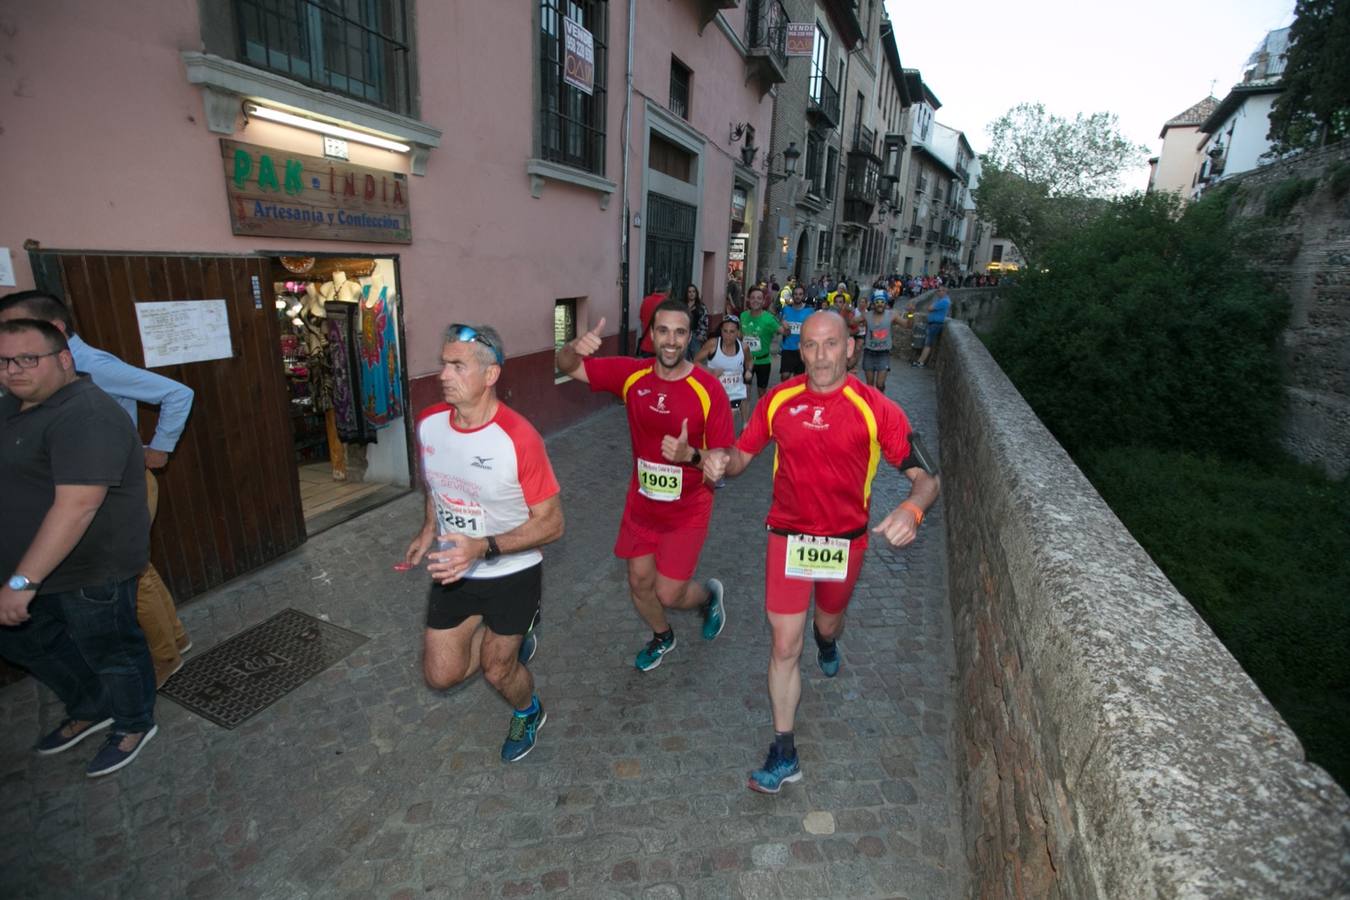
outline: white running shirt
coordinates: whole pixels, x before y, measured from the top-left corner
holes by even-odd
[[[438,533],[456,533],[478,538],[499,535],[518,527],[529,518],[529,508],[557,495],[560,490],[540,435],[527,420],[500,402],[492,420],[477,429],[464,430],[454,425],[454,408],[441,402],[427,408],[418,416],[416,431],[423,477],[435,505]],[[525,570],[543,560],[538,548],[516,553],[504,553],[493,561],[479,560],[467,569],[464,578],[495,578]]]

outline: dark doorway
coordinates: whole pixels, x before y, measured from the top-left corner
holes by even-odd
[[[656,193],[649,193],[647,204],[647,239],[645,257],[644,294],[650,294],[667,278],[675,291],[690,282],[693,270],[695,231],[697,208]]]
[[[796,251],[793,272],[799,283],[803,281],[803,276],[809,272],[806,260],[809,250],[809,242],[808,231],[804,229],[799,238]]]

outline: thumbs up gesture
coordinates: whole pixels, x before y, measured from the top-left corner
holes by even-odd
[[[601,348],[601,332],[605,323],[603,316],[593,328],[578,336],[573,343],[573,348],[577,355],[584,358],[589,357],[596,353]]]
[[[662,452],[663,458],[672,463],[684,463],[692,459],[692,454],[689,449],[687,418],[682,421],[682,426],[678,436],[665,435],[662,439]]]

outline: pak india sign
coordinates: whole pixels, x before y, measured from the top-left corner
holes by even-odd
[[[368,168],[334,160],[222,139],[220,145],[233,234],[239,235],[405,244],[412,242],[407,175]]]

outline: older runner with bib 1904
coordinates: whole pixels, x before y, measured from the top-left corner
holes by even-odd
[[[707,452],[703,470],[709,479],[738,475],[771,440],[777,443],[768,529],[765,598],[772,638],[769,683],[775,738],[763,767],[751,773],[748,787],[768,794],[802,778],[794,741],[794,722],[801,691],[799,660],[803,646],[807,611],[813,596],[816,607],[814,625],[818,664],[827,678],[838,674],[841,658],[837,642],[867,546],[871,483],[883,456],[912,482],[909,497],[872,529],[898,548],[912,543],[925,512],[939,494],[938,475],[902,410],[880,392],[846,373],[853,342],[840,315],[824,311],[812,315],[802,327],[800,347],[807,373],[776,386],[757,406],[745,431],[731,450]]]
[[[595,357],[604,321],[561,348],[556,356],[558,369],[598,390],[620,396],[626,407],[634,464],[614,554],[626,560],[631,597],[638,613],[654,634],[636,656],[635,667],[644,672],[656,668],[677,643],[666,614],[667,609],[701,609],[703,618],[702,635],[706,641],[718,637],[726,621],[722,583],[715,578],[701,584],[692,580],[707,533],[713,502],[712,488],[704,482],[700,465],[707,449],[729,447],[734,438],[728,395],[715,376],[684,358],[691,332],[690,309],[680,300],[667,300],[655,308],[650,332],[656,352],[655,358]]]

